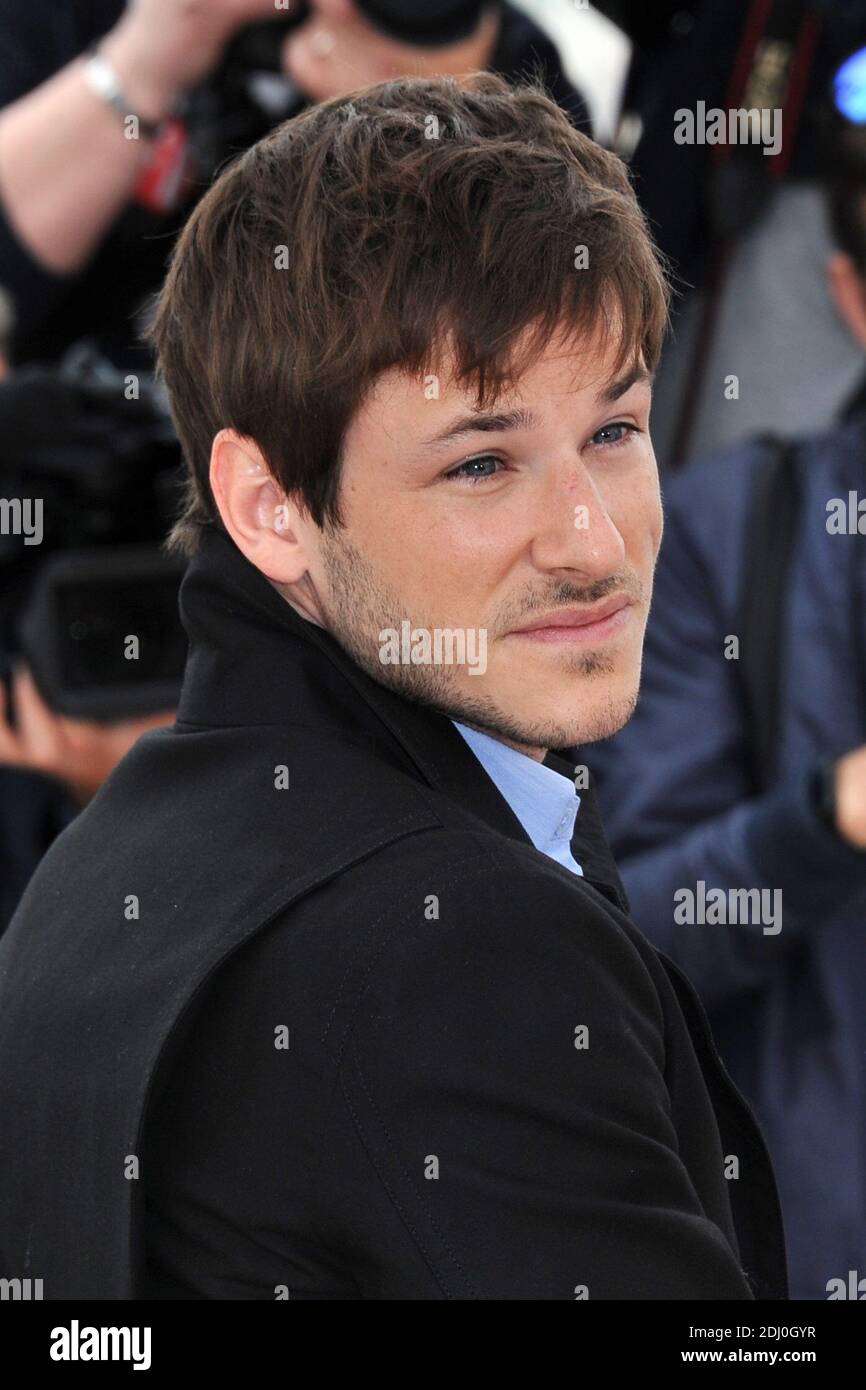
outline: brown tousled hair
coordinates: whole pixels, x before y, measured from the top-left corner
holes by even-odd
[[[457,382],[473,385],[482,410],[542,352],[553,331],[617,333],[616,372],[640,360],[654,372],[666,330],[671,292],[666,267],[652,240],[621,160],[575,129],[535,77],[514,88],[496,74],[476,73],[467,78],[400,78],[308,108],[252,146],[225,169],[196,206],[177,242],[149,331],[189,470],[184,507],[167,544],[192,555],[202,523],[220,523],[208,481],[212,438],[226,426],[257,443],[282,491],[295,497],[318,526],[342,524],[338,502],[342,443],[347,427],[379,374],[392,367],[429,375],[445,342],[453,350]],[[528,329],[519,363],[514,360],[514,343]],[[575,268],[580,246],[586,247],[587,267]]]

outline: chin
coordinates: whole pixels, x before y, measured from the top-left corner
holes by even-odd
[[[538,713],[528,714],[525,720],[518,717],[513,723],[522,726],[524,731],[523,740],[527,745],[554,749],[576,747],[598,742],[615,734],[627,723],[634,711],[637,694],[628,696],[613,696],[601,703],[592,702],[589,707],[585,706],[570,716],[552,712],[549,718],[539,718]]]
[[[620,731],[633,715],[637,701],[637,689],[633,693],[610,698],[602,707],[588,711],[584,710],[575,721],[575,733],[572,743],[581,745],[595,743],[610,737]]]
[[[521,731],[521,741],[534,747],[563,748],[598,742],[615,734],[628,722],[635,710],[639,689],[640,663],[626,671],[618,670],[613,662],[599,654],[594,663],[584,662],[581,674],[538,690],[535,699],[527,677],[510,701],[504,692],[501,702],[495,700],[512,729]]]
[[[567,749],[597,742],[618,732],[633,714],[637,698],[637,683],[630,683],[625,689],[620,682],[611,682],[606,692],[597,686],[584,692],[585,698],[576,700],[573,682],[560,699],[551,701],[549,691],[546,699],[533,700],[524,687],[517,697],[511,692],[489,690],[484,701],[467,697],[449,702],[447,709],[440,703],[439,710],[466,723],[473,724],[491,734],[529,748]]]

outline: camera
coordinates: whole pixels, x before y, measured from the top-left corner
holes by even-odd
[[[181,453],[165,403],[152,379],[125,377],[104,364],[97,370],[80,358],[74,365],[24,367],[0,383],[0,660],[5,680],[19,660],[27,663],[46,703],[55,711],[78,719],[110,722],[173,708],[178,699],[186,653],[186,639],[178,613],[178,587],[186,564],[165,552],[162,543],[171,523],[182,473]]]

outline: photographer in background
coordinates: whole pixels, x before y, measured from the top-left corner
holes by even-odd
[[[220,164],[306,105],[391,76],[460,73],[487,67],[510,79],[538,69],[551,93],[578,126],[589,127],[584,105],[564,77],[554,45],[526,15],[501,0],[377,0],[314,0],[277,10],[273,0],[74,0],[52,0],[51,6],[34,6],[31,0],[0,0],[0,278],[15,298],[18,324],[15,346],[17,361],[55,359],[67,345],[88,334],[119,367],[148,370],[151,362],[139,338],[147,305],[161,282],[174,236]]]
[[[174,711],[109,724],[72,719],[52,710],[42,697],[26,666],[16,671],[12,691],[17,725],[12,725],[6,694],[0,685],[0,934],[5,929],[37,864],[57,835],[65,828],[143,733],[174,722]]]
[[[653,438],[656,455],[664,471],[768,429],[797,434],[829,429],[858,386],[863,364],[822,274],[833,247],[823,201],[820,117],[830,76],[845,54],[866,40],[864,0],[723,0],[596,0],[600,8],[631,37],[634,46],[617,149],[629,161],[636,187],[661,249],[672,262],[682,291],[654,386]],[[699,112],[779,111],[773,120],[779,148],[715,135],[700,127]],[[682,112],[695,116],[694,138],[675,137]]]
[[[763,1128],[778,1179],[787,1238],[792,1298],[827,1299],[835,1280],[866,1267],[866,932],[866,502],[866,442],[866,388],[836,428],[792,441],[763,436],[694,461],[665,484],[666,524],[645,648],[641,693],[634,718],[615,738],[588,751],[607,827],[636,921],[653,943],[686,971],[702,996],[722,1058]],[[862,357],[866,350],[866,125],[849,121],[835,112],[825,162],[835,249],[824,271],[834,298]],[[779,920],[772,927],[734,909],[688,915],[683,892],[698,896],[708,894],[781,893]],[[858,105],[866,123],[866,84],[863,80]]]
[[[186,647],[177,612],[177,588],[183,565],[161,554],[161,543],[171,512],[181,454],[163,404],[149,382],[141,381],[136,399],[125,399],[121,381],[103,364],[81,352],[69,355],[57,370],[31,366],[10,373],[0,383],[0,886],[0,933],[5,928],[29,879],[44,852],[143,733],[173,721]]]

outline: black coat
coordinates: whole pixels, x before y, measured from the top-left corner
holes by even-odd
[[[364,674],[325,631],[299,617],[221,532],[210,528],[183,584],[181,605],[192,648],[176,727],[144,736],[45,857],[0,945],[0,1275],[43,1279],[46,1299],[108,1297],[492,1299],[778,1299],[787,1297],[783,1236],[773,1173],[755,1120],[721,1067],[694,991],[630,922],[591,793],[583,792],[573,847],[585,880],[540,855],[450,720],[392,693]],[[559,750],[550,763],[570,771],[576,750]]]

